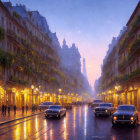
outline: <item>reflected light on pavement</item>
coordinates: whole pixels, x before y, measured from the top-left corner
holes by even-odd
[[[79,107],[79,123],[81,127],[81,107]]]
[[[75,125],[76,121],[76,107],[74,107],[73,110],[73,116],[74,126],[73,124],[74,130],[73,128],[74,132],[74,136],[75,135],[75,131],[76,123]]]
[[[114,137],[113,135],[112,140],[116,140],[115,135]]]
[[[44,123],[44,128],[46,132],[47,129],[47,122],[45,118]],[[44,135],[45,140],[47,140],[47,131]]]
[[[87,106],[85,106],[84,109],[84,134],[86,137],[87,129]]]
[[[67,126],[66,118],[64,118],[64,139],[67,140],[67,130],[66,126]]]
[[[22,127],[17,127],[15,131],[15,140],[19,140],[20,133],[22,133],[21,128]]]
[[[27,131],[26,127],[26,123],[27,123],[25,119],[24,126],[24,139],[28,138],[27,137],[27,136],[26,129]]]
[[[35,127],[36,133],[36,137],[38,137],[38,118],[36,116],[35,121]]]
[[[53,131],[54,130],[50,129],[50,139],[53,140]]]

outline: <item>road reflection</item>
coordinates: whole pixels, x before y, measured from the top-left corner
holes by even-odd
[[[24,139],[28,138],[27,137],[27,132],[26,134],[27,128],[26,122],[27,123],[25,118],[24,127]]]
[[[50,140],[53,140],[53,129],[50,129]]]
[[[74,135],[75,137],[75,133],[76,121],[76,107],[74,107],[73,110],[73,120],[74,124],[73,122],[73,129]]]
[[[44,120],[44,129],[47,130],[47,122],[48,121]],[[47,133],[44,134],[44,139],[47,140]]]
[[[140,127],[138,126],[135,128],[125,127],[112,127],[111,121],[111,117],[101,117],[95,118],[94,113],[93,115],[92,109],[85,105],[82,106],[73,106],[73,110],[68,110],[66,116],[65,116],[60,119],[45,119],[44,114],[42,115],[38,115],[28,119],[24,119],[22,123],[22,120],[21,122],[17,121],[17,125],[10,126],[3,129],[2,130],[0,126],[0,139],[20,140],[24,139],[25,140],[31,139],[42,140],[74,140],[82,140],[99,139],[122,140],[128,139],[135,140],[140,139]]]
[[[85,106],[84,109],[84,134],[86,137],[87,131],[87,106]]]
[[[36,133],[36,137],[38,137],[38,132],[39,134],[38,129],[39,129],[38,126],[38,117],[36,115],[35,122],[35,127]]]

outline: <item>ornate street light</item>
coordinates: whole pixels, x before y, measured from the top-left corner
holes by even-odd
[[[37,88],[34,90],[38,91],[40,89]]]
[[[58,89],[59,94],[62,95],[62,89]],[[60,95],[60,98],[62,98],[62,103],[63,105],[63,96],[61,97]],[[61,99],[60,99],[60,100],[61,100]]]

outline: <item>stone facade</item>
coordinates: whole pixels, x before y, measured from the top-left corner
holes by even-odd
[[[140,102],[139,104],[140,96],[140,1],[137,6],[126,25],[126,29],[123,33],[118,40],[117,44],[115,44],[113,48],[110,52],[106,59],[106,63],[104,63],[102,69],[102,73],[98,87],[100,94],[97,95],[100,96],[107,102],[112,102],[117,106],[121,104],[135,104],[139,111],[140,109]]]
[[[3,104],[18,105],[16,106],[20,107],[24,105],[40,104],[40,102],[48,100],[55,102],[57,97],[56,96],[60,87],[65,95],[69,92],[80,93],[83,85],[82,81],[78,82],[77,75],[69,74],[67,68],[63,66],[60,55],[61,49],[59,42],[57,38],[56,33],[52,33],[49,29],[46,19],[40,15],[38,11],[27,11],[25,6],[21,5],[12,6],[11,2],[6,2],[2,3],[0,0],[0,106]],[[74,44],[70,49],[73,55],[72,59],[78,55],[77,61],[71,61],[74,62],[70,64],[71,70],[73,66],[75,72],[81,73],[80,54]],[[32,93],[31,89],[31,84],[35,87]],[[64,59],[68,59],[66,55]],[[40,90],[35,90],[37,88]]]

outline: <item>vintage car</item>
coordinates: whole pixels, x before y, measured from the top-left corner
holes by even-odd
[[[53,104],[52,102],[44,102],[40,104],[39,107],[40,110],[44,110],[48,109],[50,105],[54,105]]]
[[[118,124],[126,124],[126,123],[131,125],[136,126],[138,121],[138,113],[134,105],[121,105],[117,108],[119,109],[112,115],[112,125],[114,126]]]
[[[94,108],[99,106],[100,103],[102,103],[102,100],[97,99],[96,101],[95,99],[91,105],[92,108],[94,109]]]
[[[55,117],[59,118],[59,120],[62,116],[66,115],[66,109],[64,108],[60,105],[53,105],[49,107],[45,112],[45,114],[46,118]]]
[[[103,115],[106,116],[104,115],[109,116],[112,114],[117,110],[115,109],[117,108],[113,107],[112,103],[101,103],[100,102],[99,107],[95,107],[94,112],[95,116]]]
[[[63,107],[67,109],[72,109],[72,104],[70,103],[66,103],[62,105],[64,106]]]

